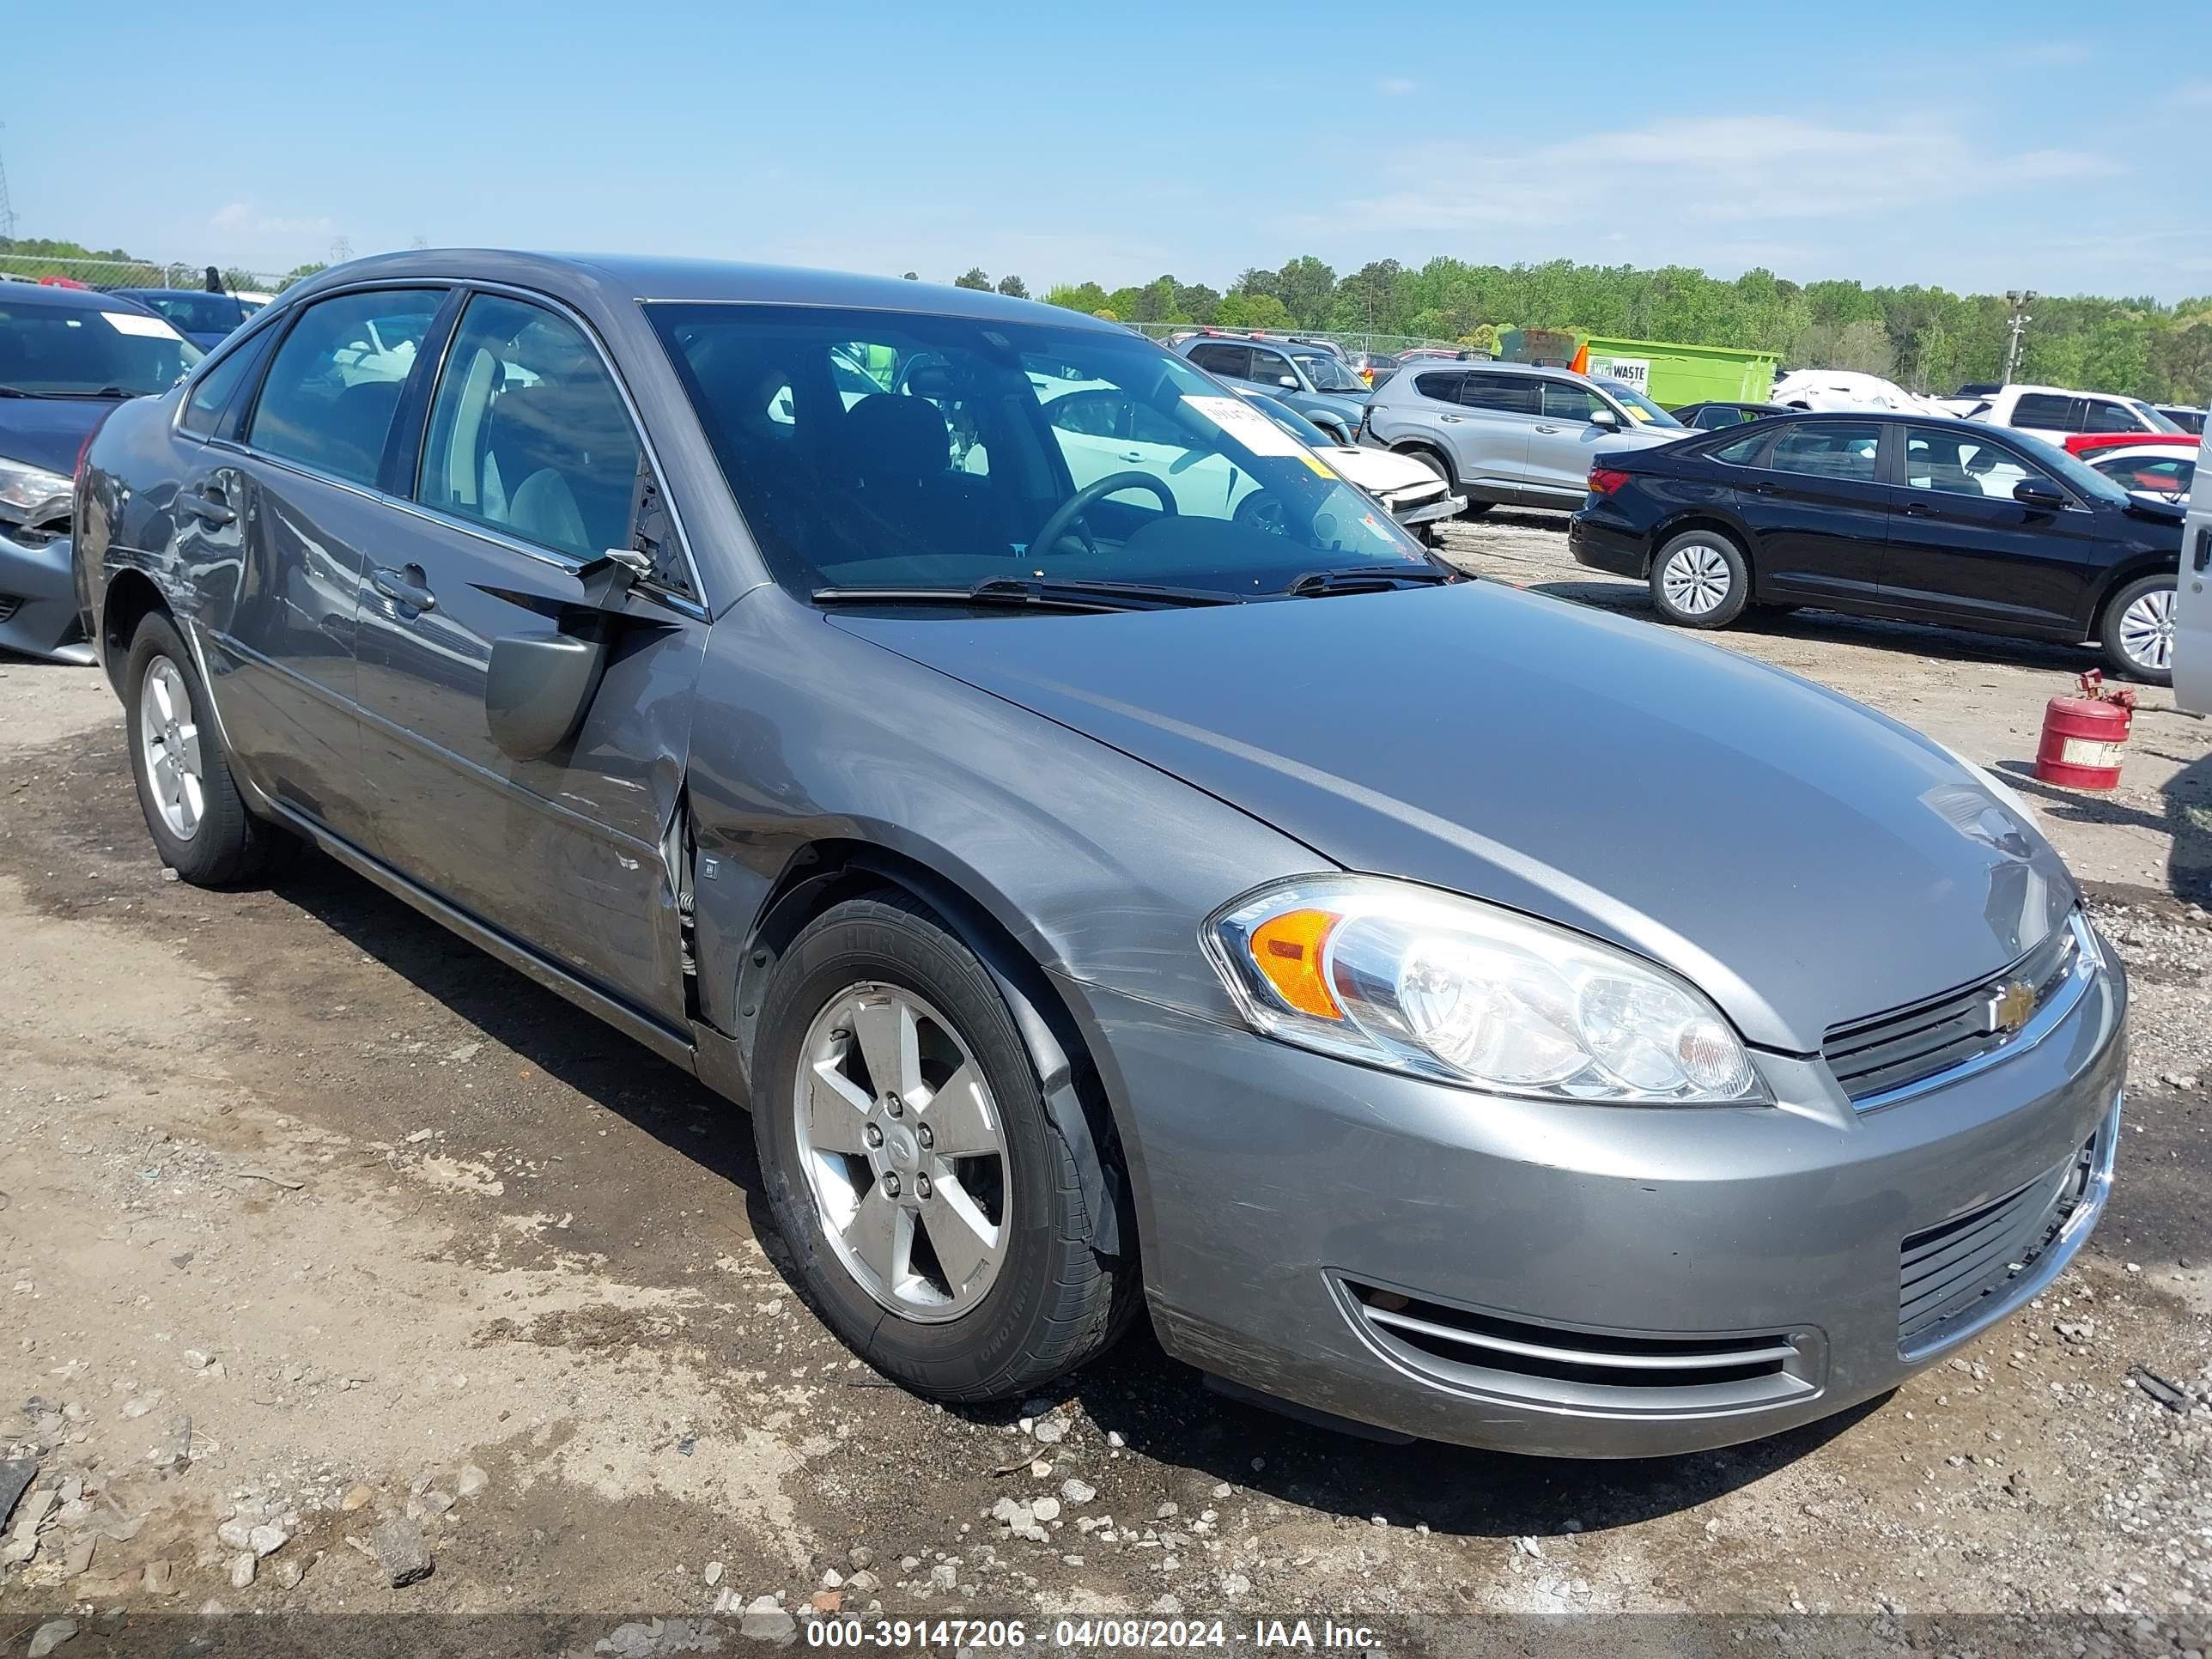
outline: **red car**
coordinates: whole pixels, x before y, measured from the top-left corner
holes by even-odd
[[[2170,500],[2187,501],[2199,452],[2199,441],[2191,437],[2136,434],[2075,434],[2063,441],[2066,450],[2124,489]]]

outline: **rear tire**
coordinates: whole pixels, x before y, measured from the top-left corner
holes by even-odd
[[[122,681],[130,753],[142,811],[162,860],[181,879],[200,886],[222,886],[254,875],[265,863],[274,832],[251,816],[235,785],[209,698],[189,651],[170,617],[155,611],[143,617],[132,638]]]
[[[1653,602],[1663,618],[1677,625],[1708,629],[1724,628],[1736,620],[1748,603],[1751,586],[1749,568],[1741,549],[1729,538],[1717,532],[1698,529],[1676,535],[1662,546],[1651,562],[1649,582]]]
[[[2116,592],[2105,606],[2099,638],[2106,661],[2118,673],[2154,685],[2171,685],[2174,608],[2178,588],[2178,574],[2161,572],[2139,579]]]
[[[763,1008],[752,1114],[763,1186],[804,1292],[840,1339],[880,1371],[921,1394],[947,1401],[986,1401],[1034,1390],[1100,1354],[1121,1332],[1136,1304],[1134,1258],[1107,1259],[1096,1251],[1085,1193],[1109,1189],[1051,1123],[1037,1070],[988,971],[931,910],[903,895],[889,891],[836,904],[799,932],[776,969]],[[989,1151],[961,1156],[950,1149],[988,1143]],[[876,1077],[877,1069],[914,1073],[894,1082]]]

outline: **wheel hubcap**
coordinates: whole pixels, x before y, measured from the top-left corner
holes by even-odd
[[[927,1000],[902,988],[871,982],[848,987],[817,1013],[805,1038],[793,1094],[797,1146],[823,1239],[857,1284],[878,1304],[905,1318],[935,1323],[958,1317],[988,1292],[1003,1263],[1007,1237],[1008,1161],[1003,1121],[994,1098],[961,1036]]]
[[[1685,615],[1703,616],[1717,609],[1727,597],[1732,580],[1724,555],[1712,546],[1694,544],[1677,550],[1668,560],[1662,572],[1662,588],[1669,604]]]
[[[141,761],[157,807],[168,830],[180,840],[191,840],[200,825],[205,805],[200,741],[184,678],[174,662],[158,655],[149,662],[142,685],[140,702]]]
[[[2131,661],[2146,669],[2165,671],[2170,668],[2174,630],[2173,613],[2176,598],[2173,589],[2159,589],[2142,594],[2130,605],[2123,615],[2118,631],[2122,649]]]

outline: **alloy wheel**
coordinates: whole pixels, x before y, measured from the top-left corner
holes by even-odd
[[[1685,616],[1699,617],[1710,614],[1723,604],[1730,590],[1731,576],[1728,562],[1721,551],[1710,544],[1692,543],[1673,551],[1662,570],[1662,588],[1668,602]]]
[[[1008,1239],[1008,1152],[1003,1116],[969,1047],[949,1021],[925,999],[899,986],[863,981],[838,993],[814,1018],[803,1042],[793,1098],[797,1146],[823,1241],[858,1285],[879,1304],[906,1319],[939,1323],[961,1316],[988,1293],[1004,1262]]]
[[[148,663],[142,684],[139,706],[141,757],[157,807],[167,829],[181,841],[189,841],[198,829],[206,807],[200,739],[184,676],[167,656],[155,655]]]
[[[2175,590],[2160,587],[2140,595],[2125,609],[2118,629],[2121,648],[2129,659],[2144,670],[2165,672],[2171,668],[2174,629]]]

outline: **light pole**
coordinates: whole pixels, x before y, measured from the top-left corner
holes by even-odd
[[[2011,308],[2008,337],[2001,382],[2008,385],[2013,383],[2019,362],[2024,330],[2032,319],[2025,309],[2039,297],[2033,290],[2007,290],[2006,297]]]

